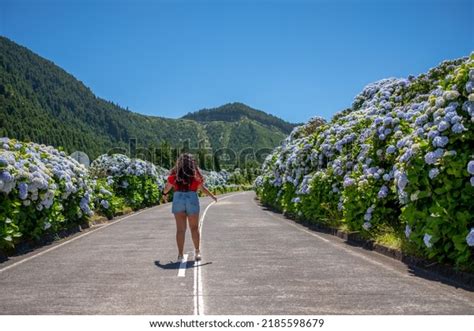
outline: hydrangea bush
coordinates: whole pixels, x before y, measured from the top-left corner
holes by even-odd
[[[213,189],[217,187],[221,187],[227,185],[230,177],[230,173],[225,170],[219,171],[220,172],[213,171],[209,171],[201,170],[202,175],[203,175],[206,186],[210,189]]]
[[[474,122],[474,54],[467,58],[444,62],[422,75],[405,79],[385,79],[369,85],[356,97],[351,108],[339,113],[328,123],[320,118],[314,118],[304,125],[295,129],[273,153],[268,156],[262,167],[262,174],[255,182],[256,191],[262,201],[301,218],[332,225],[342,225],[371,237],[391,229],[402,235],[424,255],[442,261],[454,262],[458,266],[473,266],[474,226]]]
[[[116,195],[113,190],[112,183],[111,179],[104,178],[100,178],[93,181],[94,185],[94,204],[96,211],[100,214],[105,216],[110,219],[111,219],[121,211],[126,206],[125,202],[125,198]]]
[[[161,192],[164,186],[166,170],[155,166],[152,163],[138,159],[131,159],[125,155],[119,154],[108,155],[104,154],[93,161],[89,170],[92,177],[102,179],[102,183],[106,183],[116,196],[124,198],[126,204],[135,209],[153,205],[158,203],[161,197]],[[105,204],[101,206],[105,209]]]
[[[79,224],[85,221],[86,217],[91,216],[93,212],[93,203],[92,199],[93,189],[85,168],[63,152],[48,146],[31,143],[24,143],[6,138],[0,138],[0,247],[6,248],[11,247],[19,240],[30,240],[37,239],[46,232],[57,232],[64,229],[73,224]]]
[[[219,171],[201,171],[204,178],[205,184],[208,189],[215,194],[220,194],[247,189],[251,189],[251,187],[246,187],[245,185],[237,184],[233,183],[234,174],[237,172],[229,172],[225,170]]]

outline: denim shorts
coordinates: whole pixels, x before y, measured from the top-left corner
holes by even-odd
[[[188,215],[199,214],[200,209],[199,200],[197,192],[193,191],[176,191],[173,196],[172,207],[172,213],[184,212]]]

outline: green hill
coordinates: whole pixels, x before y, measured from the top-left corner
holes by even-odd
[[[202,124],[208,136],[213,149],[226,148],[230,147],[235,150],[242,150],[246,148],[251,147],[263,149],[278,145],[296,125],[283,120],[259,110],[254,109],[242,103],[230,103],[219,107],[210,109],[203,109],[196,112],[187,114],[182,118],[196,121]]]
[[[182,118],[194,120],[200,122],[207,122],[218,121],[231,122],[238,121],[245,118],[256,121],[265,126],[271,128],[275,128],[285,133],[289,134],[296,124],[289,123],[273,115],[252,108],[244,104],[237,102],[231,103],[215,108],[207,109],[203,109],[193,113],[189,113]]]
[[[126,148],[131,138],[136,139],[138,146],[147,148],[156,147],[165,142],[175,147],[181,145],[185,140],[200,141],[215,149],[232,147],[235,151],[250,147],[257,149],[276,147],[295,125],[239,103],[230,104],[214,109],[207,109],[187,115],[180,119],[174,119],[138,114],[95,96],[92,91],[81,82],[53,63],[0,35],[0,136],[6,136],[24,141],[30,141],[63,147],[67,153],[77,150],[85,151],[92,159],[114,148]]]

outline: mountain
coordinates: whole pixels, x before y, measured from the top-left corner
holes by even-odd
[[[193,113],[189,113],[181,118],[194,120],[200,122],[205,122],[222,121],[227,122],[238,121],[245,118],[251,119],[269,127],[274,127],[288,134],[291,132],[295,125],[285,121],[273,115],[252,108],[242,103],[236,102],[235,103],[231,103],[215,108],[207,109],[203,109]]]
[[[242,103],[231,103],[215,108],[207,109],[203,109],[193,113],[189,113],[181,118],[199,122],[207,133],[210,142],[213,149],[226,148],[231,147],[236,150],[242,150],[248,147],[268,148],[272,148],[277,145],[291,132],[295,125],[279,118],[259,110],[254,109]]]
[[[199,141],[216,150],[222,148],[230,148],[239,150],[250,147],[257,149],[276,147],[295,125],[239,103],[230,104],[214,109],[206,109],[175,119],[144,115],[132,112],[118,105],[95,96],[91,90],[73,76],[51,62],[6,38],[0,35],[0,135],[25,141],[30,141],[63,147],[66,152],[85,151],[92,159],[114,148],[126,148],[132,138],[136,139],[138,146],[147,148],[156,147],[165,142],[175,147],[187,140],[192,142]]]

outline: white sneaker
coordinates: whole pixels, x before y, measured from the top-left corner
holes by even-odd
[[[180,262],[182,262],[184,260],[184,256],[182,255],[178,255],[177,261],[178,260]]]
[[[196,250],[195,253],[195,261],[200,261],[201,259],[201,255],[199,250]]]

